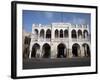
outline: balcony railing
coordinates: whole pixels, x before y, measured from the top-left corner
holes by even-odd
[[[57,41],[64,42],[72,40],[70,41],[74,42],[81,42],[86,41],[90,41],[90,39],[88,38],[70,38],[72,39],[66,38],[53,38],[55,39],[47,38],[35,38],[37,39],[33,39],[33,41],[38,41],[49,42],[53,40],[53,41]]]
[[[88,38],[83,38],[79,39],[79,38],[74,39],[76,38],[72,39],[72,41],[76,41],[81,42],[86,41],[90,41],[90,39]]]

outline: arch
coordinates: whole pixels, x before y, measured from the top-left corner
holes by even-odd
[[[55,38],[58,38],[59,32],[56,28],[55,33]]]
[[[57,46],[57,58],[59,58],[64,57],[62,58],[66,57],[66,52],[67,52],[65,44],[61,43]]]
[[[80,53],[80,45],[76,43],[72,45],[72,52],[73,56],[78,57]]]
[[[88,32],[89,31],[85,30],[83,32],[83,37],[86,38],[88,37]]]
[[[33,30],[35,31],[35,35],[37,39],[38,37],[38,29]]]
[[[43,58],[49,58],[51,54],[51,48],[49,44],[45,43],[42,48]]]
[[[46,32],[46,38],[51,38],[51,30],[49,28]]]
[[[38,43],[35,43],[32,48],[31,57],[37,58],[36,57],[36,55],[39,54],[40,46]]]
[[[82,38],[82,32],[79,28],[78,33],[78,38]]]
[[[72,36],[72,38],[77,38],[76,30],[73,29],[71,32]]]
[[[44,33],[45,33],[43,28],[40,32],[40,38],[44,38]]]
[[[64,36],[65,38],[68,37],[68,30],[64,30]]]
[[[86,43],[85,42],[82,46],[84,51],[84,55],[86,56],[90,56],[90,48],[88,44]]]
[[[60,38],[63,38],[63,30],[61,28],[60,33]]]

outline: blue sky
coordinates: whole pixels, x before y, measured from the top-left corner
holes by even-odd
[[[41,24],[45,25],[46,24],[50,24],[54,22],[63,22],[75,24],[89,24],[89,28],[90,28],[90,24],[91,16],[89,13],[78,13],[64,12],[58,12],[44,11],[39,11],[27,10],[23,10],[23,15],[22,13],[23,21],[23,25],[24,29],[28,32],[31,32],[32,30],[32,24]]]

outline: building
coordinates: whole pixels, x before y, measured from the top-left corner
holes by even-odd
[[[31,38],[31,33],[27,32],[24,30],[21,32],[23,33],[22,36],[22,44],[23,48],[22,46],[23,53],[23,57],[24,59],[29,58],[29,54],[30,50],[29,52],[30,48],[30,44]]]
[[[91,43],[89,27],[88,25],[76,25],[78,24],[74,25],[69,23],[53,23],[50,25],[34,24],[32,26],[32,32],[30,45],[30,49],[29,58],[64,58],[81,57],[88,57],[86,56],[90,57],[91,51],[90,53],[91,49],[91,46],[90,48]]]

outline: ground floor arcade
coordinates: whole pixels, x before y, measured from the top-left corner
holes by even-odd
[[[70,44],[71,45],[64,43],[60,43],[56,44],[48,43],[38,44],[40,43],[34,43],[31,48],[30,50],[29,57],[30,58],[63,58],[78,57],[82,57],[86,56],[89,57],[91,53],[90,50],[90,45],[86,43],[78,44],[80,43],[73,43],[72,45]]]

